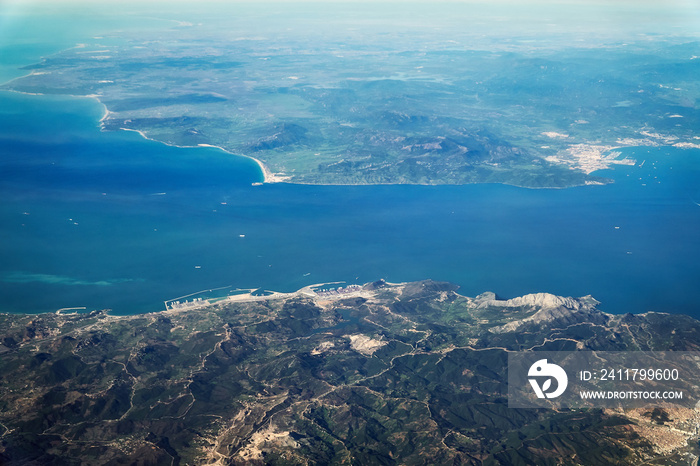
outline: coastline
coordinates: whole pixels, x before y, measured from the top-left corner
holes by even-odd
[[[288,181],[289,177],[272,173],[260,160],[250,156],[242,154],[236,154],[231,152],[220,146],[208,144],[199,144],[195,146],[186,146],[168,143],[160,140],[149,137],[147,134],[140,130],[130,128],[120,127],[119,130],[135,132],[145,139],[151,141],[159,143],[171,147],[192,149],[193,148],[216,148],[230,155],[249,159],[255,162],[258,166],[263,176],[263,183],[270,184],[284,182]],[[104,122],[112,112],[107,109],[106,105],[99,100],[96,96],[84,96],[94,98],[105,108],[105,112],[103,116],[100,120],[100,126],[102,131],[108,131],[104,129]]]
[[[283,173],[273,173],[265,163],[259,159],[248,155],[234,153],[221,146],[203,143],[193,146],[185,146],[169,143],[149,137],[143,130],[120,127],[120,130],[136,132],[145,139],[178,148],[194,148],[201,147],[216,148],[230,155],[248,158],[257,164],[263,176],[263,183],[267,184],[280,183],[287,183],[312,186],[389,186],[405,184],[419,186],[456,186],[470,184],[498,184],[525,189],[542,190],[551,189],[555,190],[589,186],[603,186],[614,183],[614,180],[607,178],[608,182],[587,181],[582,184],[575,184],[563,186],[526,186],[505,182],[452,184],[438,183],[331,183],[327,182],[313,183],[295,180],[290,176]],[[616,159],[620,154],[617,150],[644,147],[649,145],[617,145],[593,148],[597,153],[593,161],[586,159],[584,164],[580,159],[578,165],[559,160],[558,165],[565,166],[573,170],[579,170],[588,175],[600,171],[612,169],[614,165],[635,165],[637,161],[630,159]],[[100,95],[67,95],[71,97],[91,98],[96,100],[105,110],[99,121],[101,129],[105,132],[104,123],[112,113],[100,99]],[[700,144],[667,144],[668,147],[675,147],[683,149],[700,148]],[[576,151],[587,144],[579,144],[569,148],[568,151]],[[8,89],[14,92],[31,95],[46,95],[41,93],[34,94]],[[577,154],[579,158],[587,159],[581,154]],[[590,158],[590,153],[584,154]]]
[[[539,190],[544,189],[551,189],[555,190],[586,186],[602,186],[612,183],[601,183],[589,182],[581,184],[562,186],[524,186],[511,183],[501,182],[452,184],[440,183],[338,183],[328,182],[314,183],[296,180],[290,176],[283,173],[274,173],[259,159],[248,155],[234,153],[218,145],[204,143],[192,146],[180,145],[168,143],[161,140],[149,137],[144,131],[132,128],[120,127],[119,130],[129,131],[138,133],[144,139],[177,148],[195,148],[202,147],[219,149],[229,155],[247,158],[255,162],[258,166],[262,174],[264,184],[283,183],[311,186],[388,186],[401,185],[424,186],[461,186],[471,184],[499,184],[518,188]],[[109,131],[104,128],[105,121],[113,114],[101,100],[98,94],[81,95],[71,94],[61,94],[65,97],[93,99],[103,107],[103,113],[98,121],[101,131]],[[54,94],[34,93],[26,92],[4,87],[2,90],[19,94],[35,96],[47,96]],[[1,85],[5,86],[10,82],[26,76],[15,78]],[[610,167],[602,167],[594,171],[612,168]],[[612,149],[627,148],[624,145]]]
[[[219,149],[229,155],[247,158],[255,162],[258,166],[262,174],[263,184],[284,183],[312,186],[385,186],[402,185],[425,186],[460,186],[470,184],[499,184],[518,188],[539,190],[544,189],[551,189],[555,190],[586,186],[602,186],[613,183],[611,179],[609,183],[589,182],[564,186],[524,186],[516,184],[503,182],[451,184],[441,183],[338,183],[328,182],[314,183],[296,180],[290,176],[283,173],[273,173],[262,160],[248,155],[234,153],[218,145],[204,143],[192,146],[174,144],[150,137],[142,130],[120,127],[119,130],[129,131],[138,133],[144,139],[177,148],[195,148],[202,147]],[[62,94],[63,97],[93,99],[103,107],[103,112],[98,121],[101,131],[105,131],[105,121],[113,114],[101,100],[99,94],[80,95],[72,94]],[[32,74],[15,78],[1,85],[5,91],[26,95],[39,96],[47,96],[54,94],[34,93],[26,92],[4,87],[13,81]],[[608,166],[587,172],[589,174],[595,171],[612,168]],[[629,147],[623,146],[615,146],[611,150]],[[612,162],[612,164],[627,165],[623,162]],[[252,183],[256,186],[261,183]]]
[[[293,180],[291,176],[281,173],[273,173],[260,159],[247,155],[234,153],[220,146],[204,143],[193,146],[185,146],[169,143],[149,137],[144,131],[130,128],[120,127],[120,130],[136,132],[144,139],[177,148],[194,148],[201,147],[216,148],[230,155],[248,158],[256,163],[261,171],[264,184],[283,183],[312,186],[389,186],[406,184],[417,186],[457,186],[460,184],[430,183],[335,183],[331,182],[315,183]],[[105,131],[105,121],[113,114],[101,100],[99,94],[80,95],[72,94],[62,94],[62,96],[76,98],[86,98],[93,99],[103,107],[103,113],[98,121],[101,131]],[[588,183],[575,185],[546,187],[526,186],[503,182],[501,183],[470,183],[462,184],[499,184],[526,189],[563,189],[584,186],[596,186],[598,183]],[[52,95],[54,94],[32,93],[6,87],[12,82],[35,74],[31,72],[25,75],[19,76],[0,84],[3,90],[20,94],[38,96]]]
[[[526,186],[505,182],[479,182],[458,184],[432,183],[355,183],[315,182],[301,181],[283,173],[273,173],[263,161],[248,155],[235,153],[217,145],[203,143],[195,145],[179,145],[170,143],[150,137],[142,130],[120,127],[119,130],[129,131],[138,133],[144,139],[177,148],[195,148],[202,147],[219,149],[229,155],[250,159],[258,165],[263,178],[262,183],[256,182],[251,184],[255,186],[262,184],[285,183],[310,186],[385,186],[402,185],[425,186],[463,186],[469,184],[497,184],[524,189],[541,190],[556,190],[579,187],[604,186],[614,183],[614,180],[608,178],[606,182],[590,181],[580,184],[574,184],[562,186]],[[649,147],[648,143],[638,145],[624,145],[606,146],[603,151],[599,152],[594,164],[586,169],[559,161],[559,164],[566,165],[573,170],[579,169],[588,175],[600,171],[612,169],[614,165],[634,165],[637,161],[630,159],[616,159],[621,154],[616,150]],[[30,72],[26,75],[15,77],[4,83],[0,84],[0,90],[20,94],[32,96],[51,96],[87,99],[93,99],[103,107],[103,112],[98,121],[101,131],[106,131],[105,122],[114,114],[100,99],[101,95],[97,94],[80,95],[74,94],[64,94],[60,95],[22,91],[6,87],[12,82],[34,74]],[[674,143],[657,145],[683,149],[693,149],[700,148],[700,144],[688,144]]]

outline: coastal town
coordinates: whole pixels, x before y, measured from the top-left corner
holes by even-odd
[[[327,299],[333,299],[337,298],[346,297],[351,294],[358,293],[362,291],[363,287],[359,285],[353,284],[346,287],[331,288],[318,290],[315,291],[316,296],[320,298]]]

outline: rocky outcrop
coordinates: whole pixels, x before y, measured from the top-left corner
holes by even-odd
[[[556,308],[563,307],[568,309],[577,310],[586,305],[586,304],[579,300],[569,297],[562,297],[547,293],[536,293],[514,298],[506,301],[504,306],[511,307],[531,306],[540,307],[544,309],[549,308]]]
[[[549,325],[565,326],[583,322],[591,322],[602,323],[607,320],[607,315],[595,309],[599,302],[589,295],[581,298],[563,297],[547,293],[535,293],[507,300],[497,300],[493,294],[482,294],[477,298],[478,308],[492,307],[521,308],[535,312],[521,319],[514,320],[498,327],[494,327],[491,331],[497,333],[518,331],[524,327],[532,325],[536,326]]]
[[[494,293],[488,292],[480,295],[476,298],[479,308],[483,308],[488,306],[497,307],[538,307],[544,309],[562,307],[573,310],[578,310],[584,307],[595,307],[599,302],[589,295],[581,298],[563,297],[547,293],[539,293],[529,294],[511,299],[507,300],[499,300]]]

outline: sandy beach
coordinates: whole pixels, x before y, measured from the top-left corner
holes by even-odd
[[[250,156],[246,155],[238,154],[234,154],[223,147],[209,144],[199,144],[195,147],[203,147],[216,148],[221,150],[229,154],[248,158],[254,161],[259,166],[264,178],[264,183],[276,183],[288,181],[291,178],[282,174],[276,174],[271,172],[267,166],[263,164],[260,160]]]

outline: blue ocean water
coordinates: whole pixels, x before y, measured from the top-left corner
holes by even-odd
[[[438,186],[305,186],[286,184],[251,186],[262,179],[256,163],[213,148],[177,148],[150,141],[133,132],[101,132],[97,123],[104,108],[92,99],[23,95],[4,91],[0,96],[0,312],[43,312],[67,307],[110,308],[120,315],[163,309],[163,301],[203,289],[229,285],[291,291],[308,284],[332,281],[361,283],[383,278],[393,282],[430,278],[455,282],[467,296],[491,290],[506,298],[533,292],[548,292],[569,296],[594,295],[605,311],[616,313],[653,310],[700,315],[696,295],[700,281],[700,151],[669,148],[636,148],[623,151],[638,162],[634,167],[620,166],[600,174],[615,178],[615,184],[555,190],[533,190],[501,185]]]

